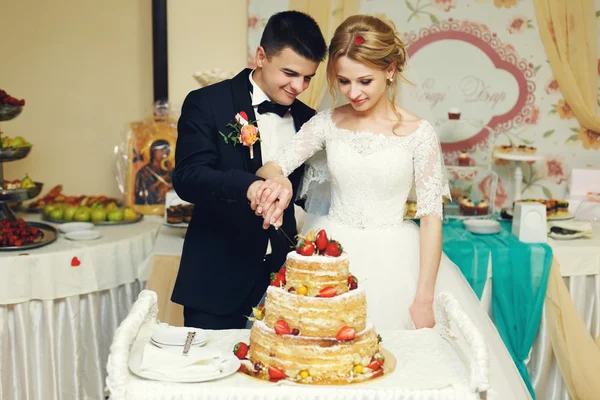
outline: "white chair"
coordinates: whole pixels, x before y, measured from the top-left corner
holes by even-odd
[[[137,336],[143,323],[157,318],[158,310],[157,296],[154,291],[144,290],[139,295],[128,315],[120,325],[116,332],[111,346],[107,364],[107,374],[106,383],[112,400],[125,400],[128,381],[130,376],[128,366],[130,349]]]

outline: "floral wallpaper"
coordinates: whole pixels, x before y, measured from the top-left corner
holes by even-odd
[[[533,2],[529,0],[361,0],[360,13],[370,14],[391,19],[406,40],[410,51],[411,41],[444,29],[469,30],[476,26],[480,36],[488,35],[499,57],[518,66],[525,75],[527,92],[519,115],[508,123],[496,121],[493,116],[488,125],[495,131],[494,145],[514,144],[536,147],[538,153],[545,156],[544,160],[531,163],[523,163],[522,197],[565,199],[570,171],[574,168],[600,168],[600,133],[587,130],[580,127],[569,105],[562,96],[557,83],[553,76],[540,39]],[[248,58],[250,67],[253,62],[254,52],[267,19],[274,13],[286,9],[287,2],[276,0],[250,0],[248,8]],[[493,158],[491,167],[499,176],[495,201],[497,208],[510,205],[514,196],[512,178],[514,167],[512,162]],[[477,114],[479,110],[474,103],[458,104],[464,114]],[[453,51],[451,47],[440,48],[440,61],[452,56]],[[429,68],[438,68],[440,77],[444,76],[445,62],[438,62]],[[447,109],[434,109],[435,118],[445,118]],[[596,11],[600,9],[600,0],[596,0]],[[600,77],[600,60],[598,60],[598,74]],[[596,14],[600,24],[600,10]],[[598,104],[600,111],[600,86]],[[470,68],[467,62],[463,68]]]

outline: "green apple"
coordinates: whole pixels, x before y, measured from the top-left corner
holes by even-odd
[[[49,216],[51,219],[58,220],[62,220],[63,216],[63,210],[59,208],[56,208],[50,212]]]
[[[76,221],[83,222],[89,222],[90,220],[90,211],[85,209],[86,208],[81,208],[76,211],[76,212],[74,216],[74,220]]]
[[[44,216],[49,217],[51,212],[58,207],[54,204],[49,204],[45,206],[43,212]]]
[[[73,221],[75,213],[77,212],[77,208],[73,206],[69,206],[65,208],[63,214],[63,218],[64,220],[69,222]]]
[[[125,208],[123,212],[125,222],[126,221],[131,221],[136,219],[137,218],[137,214],[136,213],[133,209],[128,207],[129,208]]]
[[[25,147],[26,145],[26,141],[20,136],[18,136],[10,140],[8,148],[9,147],[17,148],[21,147]]]
[[[94,222],[99,222],[106,221],[107,217],[107,212],[103,209],[98,208],[94,208],[91,212],[91,220]]]
[[[124,220],[124,214],[123,210],[119,209],[113,209],[108,212],[108,220],[114,222],[120,222]]]

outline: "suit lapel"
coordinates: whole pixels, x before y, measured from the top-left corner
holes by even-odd
[[[292,116],[294,122],[294,126],[297,133],[301,129],[302,125],[309,120],[312,116],[311,114],[306,112],[305,110],[311,110],[304,106],[298,101],[300,100],[295,100],[291,107],[290,112]]]
[[[256,124],[256,117],[253,106],[252,108],[249,86],[249,75],[252,70],[250,69],[245,69],[232,79],[232,88],[235,111],[237,113],[244,111],[250,120]],[[262,165],[261,147],[259,141],[253,145],[254,158],[250,159],[250,149],[240,144],[244,159],[245,166],[248,172],[255,173]]]

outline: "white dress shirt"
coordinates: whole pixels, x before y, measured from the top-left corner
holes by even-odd
[[[258,114],[258,106],[265,100],[270,101],[269,97],[261,89],[252,78],[254,71],[249,75],[249,79],[253,87],[253,91],[251,94],[252,104],[256,116],[259,133],[261,141],[259,143],[261,150],[261,156],[263,165],[274,158],[279,148],[288,145],[296,132],[292,116],[289,111],[282,117],[275,113]],[[272,250],[270,240],[267,247],[266,255],[271,254]]]

